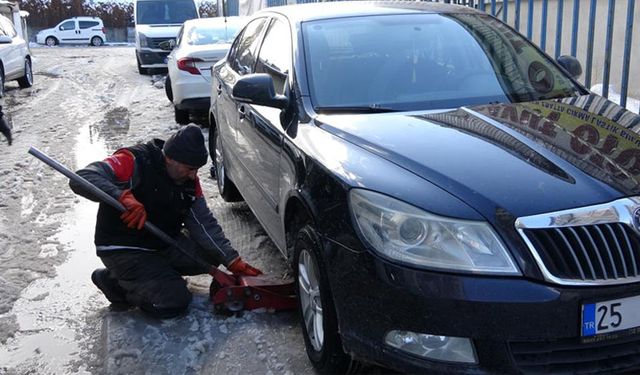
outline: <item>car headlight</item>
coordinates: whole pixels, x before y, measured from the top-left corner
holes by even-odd
[[[451,271],[463,271],[477,273],[516,275],[521,274],[508,252],[489,224],[485,222],[450,218],[432,214],[390,197],[370,191],[353,188],[350,192],[350,206],[360,231],[366,241],[375,251],[388,258],[407,264]]]
[[[139,33],[139,38],[140,46],[141,48],[145,47],[148,47],[147,40],[147,38],[145,34]]]

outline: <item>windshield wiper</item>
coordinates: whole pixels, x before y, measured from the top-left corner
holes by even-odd
[[[315,107],[316,112],[346,113],[381,113],[396,112],[397,110],[392,108],[375,105],[368,106],[325,106]]]

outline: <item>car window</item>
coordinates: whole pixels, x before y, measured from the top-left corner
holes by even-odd
[[[5,16],[1,16],[3,17],[0,17],[0,26],[2,27],[4,34],[13,38],[13,37],[17,36],[17,33],[14,27],[12,22],[7,18]]]
[[[267,73],[273,78],[275,90],[279,94],[284,94],[286,81],[288,76],[292,58],[291,41],[290,31],[286,23],[276,18],[268,30],[261,48],[256,69],[256,73]]]
[[[75,28],[75,21],[71,20],[63,23],[59,26],[59,29],[63,31],[68,30],[74,30]]]
[[[180,46],[182,42],[183,38],[184,30],[185,28],[184,23],[180,28],[176,38],[176,46]]]
[[[186,42],[191,45],[223,44],[231,43],[237,34],[240,26],[239,24],[231,23],[221,23],[217,25],[200,25],[190,29],[186,38]]]
[[[250,22],[244,29],[241,36],[235,40],[229,55],[230,59],[229,61],[233,70],[242,75],[253,73],[256,61],[256,52],[260,39],[263,30],[265,25],[266,18],[259,18]]]
[[[99,22],[93,21],[79,21],[79,28],[82,29],[86,29],[98,26],[99,24]]]
[[[409,109],[440,109],[495,102],[517,102],[571,96],[582,90],[532,44],[490,16],[463,14],[409,14],[345,18],[307,22],[302,25],[305,58],[314,107],[381,107],[400,110]]]
[[[182,24],[185,20],[199,18],[193,0],[151,0],[149,1],[138,1],[136,7],[136,24]]]

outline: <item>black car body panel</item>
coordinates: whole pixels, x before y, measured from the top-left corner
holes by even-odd
[[[342,17],[445,13],[453,20],[479,14],[471,9],[434,4],[393,2],[375,6],[366,2],[274,8],[259,13],[238,36],[226,59],[213,67],[213,82],[219,89],[211,107],[212,123],[221,138],[227,173],[278,248],[292,263],[296,231],[304,224],[311,224],[318,233],[344,350],[356,358],[410,372],[510,372],[615,371],[640,365],[630,352],[637,352],[640,340],[633,330],[591,341],[581,337],[582,305],[640,295],[640,284],[628,273],[629,280],[608,280],[604,284],[559,283],[550,278],[517,223],[524,217],[604,204],[640,195],[640,137],[633,131],[640,127],[640,117],[601,97],[589,93],[570,77],[560,76],[575,93],[555,99],[502,102],[424,110],[375,106],[351,108],[347,114],[339,108],[319,108],[314,100],[302,29],[306,21],[338,19]],[[494,275],[478,272],[441,269],[395,260],[377,250],[365,238],[353,212],[351,194],[354,188],[375,192],[436,216],[489,224],[513,260],[516,270],[510,275]],[[384,344],[385,336],[392,329],[472,339],[478,364],[457,364],[419,358]],[[289,97],[289,107],[281,110],[234,99],[232,86],[246,74],[266,73],[272,76],[277,94]],[[290,37],[290,63],[279,61],[273,66],[262,62],[261,39],[267,39],[278,21]],[[636,254],[640,241],[633,238],[628,241]]]

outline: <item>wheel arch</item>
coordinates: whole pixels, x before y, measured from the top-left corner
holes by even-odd
[[[289,196],[286,202],[284,214],[284,228],[285,232],[286,254],[287,261],[292,265],[294,257],[294,250],[295,238],[299,229],[308,224],[312,225],[317,230],[314,218],[313,211],[300,195],[296,193]]]

